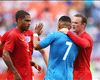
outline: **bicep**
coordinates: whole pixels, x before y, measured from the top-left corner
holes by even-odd
[[[16,39],[16,36],[12,35],[9,35],[6,40],[5,44],[4,45],[4,49],[10,52],[12,52],[14,48],[16,41],[15,43]]]
[[[44,48],[50,45],[55,39],[54,33],[50,34],[42,40],[39,42],[39,45],[43,48]]]
[[[37,44],[34,46],[35,50],[39,50],[43,48],[39,45],[41,44]],[[35,46],[36,46],[36,47],[35,48]]]
[[[9,56],[9,51],[8,51],[4,49],[3,52],[3,56]]]

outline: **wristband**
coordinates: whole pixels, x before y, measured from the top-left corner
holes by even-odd
[[[34,37],[38,37],[38,34],[36,33],[33,34]]]

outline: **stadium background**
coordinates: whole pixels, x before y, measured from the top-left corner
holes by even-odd
[[[86,30],[92,37],[94,42],[93,50],[92,52],[91,65],[91,69],[93,77],[93,80],[100,80],[100,75],[99,77],[100,71],[100,1],[93,1],[95,0],[88,1],[90,0],[86,1],[87,0],[81,1],[77,0],[77,1],[70,0],[64,1],[54,1],[50,0],[40,1],[20,1],[14,0],[16,1],[0,1],[0,35],[2,35],[8,30],[16,26],[15,19],[15,14],[17,10],[19,10],[23,9],[27,11],[31,14],[32,19],[32,23],[31,24],[30,29],[33,29],[35,25],[41,22],[44,24],[44,31],[42,35],[41,34],[41,38],[45,38],[43,37],[50,33],[56,31],[57,27],[57,21],[59,17],[63,15],[67,15],[71,16],[77,13],[80,13],[88,17],[88,24]],[[34,61],[38,64],[42,66],[43,70],[43,72],[39,74],[38,75],[38,71],[33,67],[33,69],[35,73],[35,80],[43,80],[42,78],[44,75],[46,70],[46,66],[41,55],[38,51],[34,51],[33,58]],[[49,48],[50,47],[46,48],[47,52],[49,52]]]

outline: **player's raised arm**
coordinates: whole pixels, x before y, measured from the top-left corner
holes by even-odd
[[[37,35],[41,35],[43,26],[44,25],[40,23],[39,25],[36,25],[34,32],[35,32],[33,36],[34,40],[33,38],[34,42],[33,40],[34,47],[37,51],[38,49],[42,55],[44,60],[47,66],[48,62],[48,58],[47,53],[44,49],[43,50],[39,44],[39,36]]]
[[[41,49],[40,45],[39,44],[39,35],[41,35],[43,26],[44,25],[40,23],[39,25],[36,25],[34,32],[33,38],[34,37],[33,41],[34,47],[36,50]]]

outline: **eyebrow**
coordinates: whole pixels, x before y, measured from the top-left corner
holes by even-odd
[[[32,21],[30,20],[24,20],[27,21]]]

